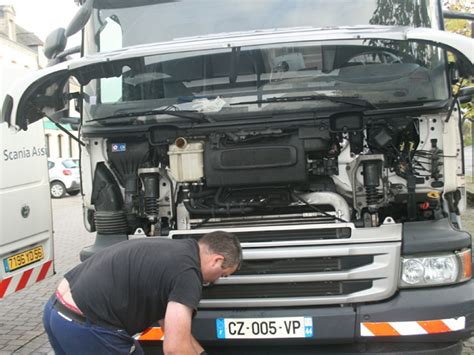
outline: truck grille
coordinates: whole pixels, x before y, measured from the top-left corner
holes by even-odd
[[[282,283],[262,284],[240,285],[215,285],[203,288],[203,299],[234,299],[237,294],[240,299],[251,298],[288,297],[326,296],[339,295],[345,295],[370,288],[372,285],[372,281],[343,281],[339,282],[318,282],[296,283]]]
[[[234,275],[263,275],[288,273],[323,272],[349,270],[358,267],[367,265],[373,262],[373,256],[365,255],[361,256],[333,257],[313,258],[289,258],[279,259],[257,260],[246,260],[242,265],[240,270]]]
[[[310,240],[339,239],[346,239],[351,237],[351,229],[346,227],[338,227],[336,228],[324,228],[304,229],[300,230],[294,229],[289,231],[287,230],[269,230],[247,231],[239,232],[238,236],[240,243],[253,242],[266,242],[279,241]],[[175,239],[193,238],[198,239],[203,233],[197,234],[180,234],[175,237]]]
[[[200,308],[234,308],[311,306],[378,301],[392,296],[397,289],[402,231],[401,225],[391,222],[375,228],[355,228],[351,223],[338,223],[318,225],[282,226],[239,228],[229,228],[225,229],[238,237],[242,244],[244,260],[241,269],[229,277],[217,281],[213,286],[204,287]],[[214,229],[204,230],[173,230],[170,234],[173,239],[190,238],[197,238]]]

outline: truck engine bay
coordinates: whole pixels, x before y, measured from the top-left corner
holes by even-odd
[[[288,120],[240,125],[235,123],[210,128],[195,126],[192,131],[173,125],[155,125],[145,132],[94,139],[96,145],[91,148],[102,152],[103,161],[98,161],[94,177],[91,201],[95,208],[89,215],[91,225],[100,233],[107,234],[124,233],[133,234],[138,228],[148,235],[167,235],[171,230],[303,224],[308,223],[353,223],[355,227],[378,227],[387,217],[397,223],[445,218],[447,211],[456,211],[460,198],[457,192],[446,193],[441,199],[445,185],[454,185],[457,181],[445,181],[445,167],[459,169],[456,147],[443,147],[445,121],[443,115],[421,115],[415,116],[396,114],[368,117],[359,112],[340,112],[301,124]]]

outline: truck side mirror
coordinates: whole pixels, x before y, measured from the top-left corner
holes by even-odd
[[[86,2],[82,5],[69,24],[66,30],[66,36],[69,37],[82,30],[91,17],[93,8],[94,0],[86,0]]]
[[[44,49],[44,53],[47,58],[50,59],[54,58],[55,56],[64,51],[67,43],[66,32],[64,28],[58,28],[50,33],[47,37],[45,42]]]

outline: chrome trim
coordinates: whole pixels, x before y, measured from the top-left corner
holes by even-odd
[[[221,285],[233,285],[244,284],[297,282],[359,280],[372,280],[373,286],[369,289],[347,295],[307,297],[262,298],[230,299],[219,299],[201,300],[200,308],[209,308],[263,307],[296,306],[306,306],[353,303],[382,300],[391,296],[396,292],[400,269],[399,263],[401,246],[401,242],[392,242],[390,243],[380,243],[368,245],[351,245],[323,247],[305,247],[301,245],[292,248],[244,249],[244,260],[257,260],[293,257],[297,258],[335,256],[371,255],[375,258],[371,264],[340,272],[287,274],[275,275],[258,275],[232,276],[218,281],[214,287]]]
[[[402,237],[402,224],[398,224],[387,222],[378,227],[364,228],[356,228],[353,223],[337,223],[315,224],[308,224],[296,226],[263,226],[230,228],[216,228],[189,230],[174,230],[170,232],[169,237],[172,238],[179,235],[201,235],[218,230],[224,230],[228,232],[237,234],[241,232],[276,231],[288,231],[316,229],[351,228],[351,238],[337,239],[309,240],[275,241],[267,242],[249,242],[241,244],[243,249],[250,248],[284,247],[299,246],[322,245],[335,245],[346,244],[365,243],[388,242],[401,241]],[[273,252],[278,252],[278,249],[273,249]]]
[[[285,274],[257,275],[233,276],[220,280],[214,284],[224,285],[235,284],[275,283],[282,282],[304,282],[327,281],[338,281],[362,279],[372,279],[375,272],[385,275],[387,267],[386,259],[386,255],[374,255],[374,259],[373,263],[347,271],[307,273],[301,273],[297,274],[293,273]],[[283,257],[293,257],[297,258],[310,257],[315,257],[357,255],[371,255],[368,253],[360,253],[361,249],[356,249],[356,247],[350,247],[350,253],[343,255],[340,253],[323,253],[327,249],[322,250],[319,247],[320,253],[308,253],[308,255],[294,253],[288,253]],[[244,256],[245,260],[259,259],[262,260],[270,258],[280,258],[284,256],[279,253],[272,253],[261,258],[257,258],[247,257],[248,253],[244,252]],[[365,251],[371,248],[364,248]]]

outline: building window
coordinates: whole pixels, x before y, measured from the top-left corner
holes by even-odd
[[[15,25],[14,21],[10,19],[8,22],[8,36],[10,40],[16,41],[15,30]]]
[[[51,144],[50,140],[51,138],[50,134],[46,134],[46,147],[47,157],[51,158],[49,157],[51,157],[50,142]]]
[[[67,137],[69,138],[68,143],[69,141],[69,157],[73,157],[73,142],[71,137]]]
[[[63,157],[63,146],[62,148],[63,141],[63,137],[62,135],[58,135],[58,157],[61,158]]]

